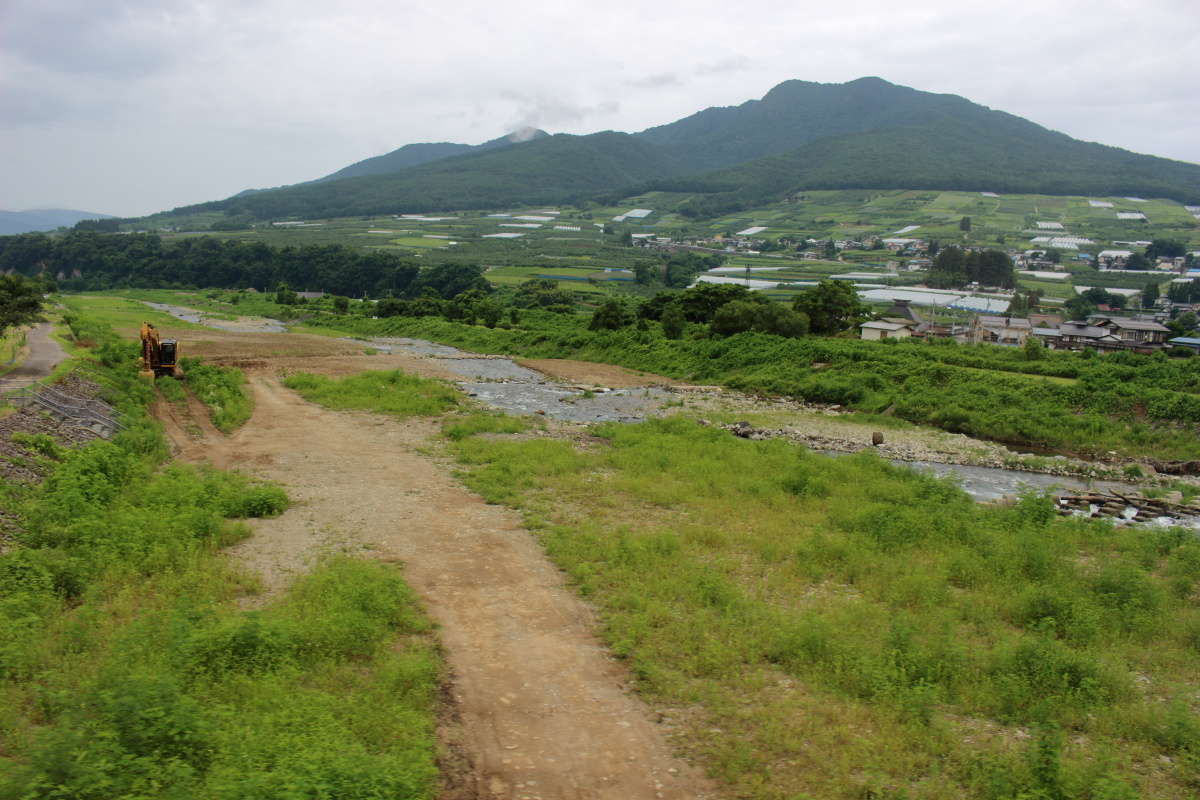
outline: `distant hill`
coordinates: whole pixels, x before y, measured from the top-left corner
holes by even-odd
[[[617,190],[640,181],[677,174],[659,148],[622,133],[606,132],[583,136],[557,135],[500,149],[477,151],[389,174],[357,177],[249,194],[187,210],[225,210],[225,214],[261,218],[371,215],[471,208],[507,207],[514,203],[547,204],[581,200],[598,192]]]
[[[371,175],[387,174],[450,157],[477,151],[491,150],[518,143],[544,138],[550,135],[542,130],[526,128],[475,146],[445,142],[408,144],[387,154],[362,160],[317,180],[319,182]]]
[[[1076,140],[1018,117],[981,106],[958,96],[923,92],[875,78],[862,78],[842,85],[786,81],[761,98],[734,107],[706,109],[681,120],[634,134],[607,132],[584,136],[546,135],[538,130],[530,141],[513,144],[511,135],[473,148],[449,143],[410,145],[351,166],[311,183],[241,195],[178,211],[214,211],[252,218],[305,217],[417,212],[566,202],[658,189],[692,194],[680,209],[699,216],[815,188],[925,188],[1056,194],[1142,195],[1200,203],[1200,166]]]
[[[88,219],[104,219],[113,218],[109,215],[68,209],[40,209],[17,212],[0,211],[0,235],[10,235],[30,232],[51,231],[61,227],[71,227],[81,220]]]

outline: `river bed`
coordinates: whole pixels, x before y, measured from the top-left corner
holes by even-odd
[[[482,355],[424,340],[402,337],[377,337],[366,340],[355,339],[383,353],[403,353],[429,358],[460,379],[454,382],[467,394],[484,405],[510,414],[537,415],[568,422],[589,423],[610,421],[634,423],[661,414],[668,407],[678,404],[676,395],[656,387],[589,389],[559,383],[506,357]],[[1138,494],[1139,485],[1112,481],[1090,481],[1072,477],[998,468],[922,461],[891,460],[893,463],[943,476],[953,476],[965,492],[978,502],[989,502],[1026,491],[1065,491],[1096,490]],[[193,309],[147,302],[152,307],[183,320],[225,330],[246,331],[246,323],[212,319]],[[279,320],[255,319],[253,331],[284,332],[287,326]],[[1176,523],[1200,529],[1200,519],[1171,520],[1164,518],[1159,524]],[[821,451],[834,457],[844,453]]]

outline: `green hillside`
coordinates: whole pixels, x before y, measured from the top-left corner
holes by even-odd
[[[387,174],[475,151],[482,151],[496,149],[527,141],[531,141],[549,136],[544,130],[524,129],[476,146],[446,142],[408,144],[389,153],[359,161],[318,180],[319,182],[371,175]]]
[[[292,216],[329,217],[478,208],[485,209],[512,206],[515,197],[528,204],[560,203],[627,186],[638,181],[678,173],[656,147],[626,134],[607,132],[582,136],[558,135],[501,149],[474,152],[386,175],[373,175],[304,185],[237,197],[178,211],[222,210],[229,216],[245,215],[260,219]]]
[[[1103,145],[1081,142],[997,111],[987,115],[945,115],[906,127],[823,138],[783,155],[773,156],[699,177],[660,183],[654,188],[721,196],[716,201],[726,208],[751,205],[801,189],[912,189],[986,191],[1002,193],[1109,196],[1140,195],[1171,198],[1188,202],[1200,199],[1200,166],[1146,156]]]
[[[176,210],[175,216],[215,210],[240,220],[418,212],[616,199],[653,190],[696,195],[684,208],[691,217],[715,215],[768,202],[800,189],[894,188],[1095,195],[1139,195],[1200,203],[1200,166],[1080,141],[1003,112],[992,110],[956,96],[924,92],[865,77],[842,85],[787,81],[760,99],[729,108],[710,108],[679,121],[631,135],[609,131],[585,136],[555,135],[515,144],[506,136],[456,155],[457,144],[411,145],[346,168],[321,181],[236,196],[225,200]]]

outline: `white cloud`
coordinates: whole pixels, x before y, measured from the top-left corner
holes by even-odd
[[[882,0],[853,0],[831,7],[770,0],[748,0],[735,10],[714,0],[650,4],[615,0],[602,7],[576,0],[552,4],[500,4],[470,0],[451,5],[373,0],[207,0],[7,0],[0,13],[0,149],[21,155],[0,188],[0,208],[24,208],[58,203],[107,213],[136,214],[324,175],[355,161],[416,141],[482,142],[525,124],[556,132],[631,131],[672,121],[711,105],[739,105],[789,78],[837,83],[870,74],[927,91],[955,93],[1078,137],[1200,162],[1200,97],[1193,89],[1200,18],[1190,0],[1151,0],[1119,9],[1073,0],[1051,4],[1029,0],[984,8],[946,0],[915,0],[900,7]]]

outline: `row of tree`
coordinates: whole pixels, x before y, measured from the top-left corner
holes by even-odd
[[[930,287],[942,289],[960,288],[972,282],[985,286],[1012,288],[1016,285],[1013,263],[1006,253],[996,250],[965,250],[956,246],[949,246],[939,250],[933,262],[927,282]]]
[[[417,264],[392,254],[333,245],[274,248],[260,242],[243,242],[196,236],[166,243],[156,234],[117,235],[78,231],[58,238],[36,233],[0,238],[0,272],[52,276],[65,291],[86,291],[119,288],[185,288],[200,287],[251,288],[268,292],[284,281],[297,290],[323,291],[348,296],[402,296],[419,292]]]

